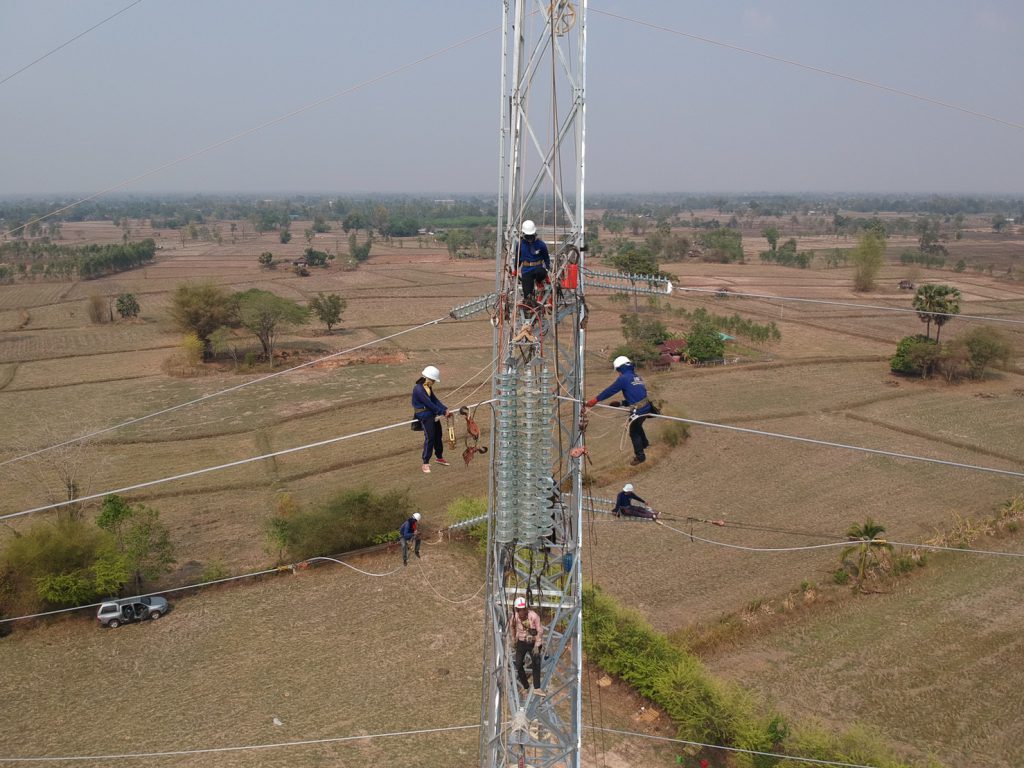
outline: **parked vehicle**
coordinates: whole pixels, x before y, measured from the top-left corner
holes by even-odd
[[[101,603],[97,613],[97,619],[101,626],[115,628],[123,624],[148,619],[157,620],[169,610],[169,604],[165,598],[157,596],[139,597]]]

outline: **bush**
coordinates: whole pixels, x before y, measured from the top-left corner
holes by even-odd
[[[88,602],[99,595],[92,570],[100,554],[110,549],[112,538],[107,533],[79,520],[61,519],[54,523],[37,523],[19,536],[9,539],[0,556],[0,570],[4,575],[13,602],[26,609],[34,608],[42,600],[52,606],[64,606]]]
[[[697,321],[687,334],[687,341],[686,352],[688,358],[698,361],[705,361],[722,359],[724,355],[725,343],[718,331],[710,322]]]
[[[116,303],[116,308],[119,315],[124,319],[137,317],[140,311],[140,306],[136,296],[130,293],[123,293],[117,296]]]
[[[412,512],[412,504],[406,492],[391,492],[379,495],[365,488],[341,492],[321,506],[310,510],[295,509],[285,516],[281,514],[267,522],[268,537],[283,544],[283,549],[292,560],[302,560],[319,555],[329,555],[348,551],[373,544],[375,537],[397,529]]]
[[[935,368],[939,358],[939,348],[936,341],[925,336],[918,334],[911,336],[904,337],[897,346],[895,355],[890,359],[890,368],[892,372],[904,374],[917,374],[925,379]]]

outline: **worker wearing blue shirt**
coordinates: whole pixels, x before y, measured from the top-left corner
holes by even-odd
[[[636,372],[633,364],[626,356],[619,356],[613,362],[613,367],[619,374],[614,383],[586,403],[586,407],[591,408],[602,401],[621,391],[624,405],[632,407],[629,432],[634,452],[634,457],[630,464],[635,466],[646,461],[645,450],[650,444],[643,427],[643,422],[653,413],[658,413],[650,401],[646,387],[642,379]]]
[[[447,408],[439,399],[433,389],[440,379],[440,370],[434,366],[426,366],[413,388],[411,401],[414,409],[414,418],[418,421],[419,431],[424,431],[424,442],[422,454],[422,472],[430,473],[430,459],[433,452],[437,464],[447,467],[451,464],[443,458],[443,447],[442,430],[439,419],[450,414]]]
[[[537,229],[535,223],[529,219],[522,223],[522,236],[520,240],[517,266],[522,283],[524,302],[530,304],[534,303],[535,285],[547,279],[550,268],[550,256],[546,243],[537,237]]]

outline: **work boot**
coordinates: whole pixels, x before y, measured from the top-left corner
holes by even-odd
[[[646,461],[646,456],[635,456],[630,462],[631,466],[636,466]]]

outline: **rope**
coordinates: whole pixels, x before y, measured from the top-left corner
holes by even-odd
[[[699,426],[761,436],[770,437],[826,447],[838,448],[852,451],[903,459],[990,473],[1013,477],[1024,478],[1024,472],[1001,469],[903,453],[865,447],[755,429],[660,414],[644,414],[651,418],[673,421]],[[599,404],[595,407],[628,412],[628,409],[618,408]],[[573,400],[573,398],[558,396],[562,400]]]
[[[802,762],[819,765],[836,766],[840,768],[878,768],[877,766],[812,758],[807,758],[786,754],[731,747],[682,739],[609,728],[605,728],[584,724],[584,728],[591,730],[668,742],[679,743],[703,748],[720,750],[729,752],[777,758]]]
[[[887,539],[850,539],[822,544],[788,547],[754,547],[732,544],[705,538],[696,535],[691,532],[684,531],[669,525],[659,520],[655,520],[658,524],[675,532],[688,537],[692,540],[717,546],[745,551],[764,553],[778,553],[803,551],[838,547],[843,546],[855,546],[866,543],[872,544],[898,546],[914,549],[922,549],[967,554],[977,554],[1016,558],[1024,558],[1024,553],[975,549],[963,547],[953,547],[919,543],[900,542]],[[707,521],[694,520],[701,523]]]
[[[132,759],[166,757],[273,749],[374,739],[457,731],[461,730],[478,729],[480,724],[463,725],[379,733],[362,735],[301,740],[263,744],[138,753],[105,754],[100,755],[54,756],[10,757],[0,756],[0,762],[61,762],[99,760]]]
[[[465,598],[459,599],[451,599],[440,593],[432,584],[424,573],[422,577],[423,580],[435,595],[446,602],[453,604],[459,604],[467,602],[477,597],[486,585],[486,579],[481,585],[475,593]],[[418,567],[422,567],[418,561],[416,564]]]
[[[733,44],[620,15],[591,7],[593,12],[648,28],[669,33],[777,62],[786,64],[806,70],[866,86],[984,119],[1015,129],[1024,130],[1024,124],[1004,119],[952,103],[933,98],[858,77],[841,73],[816,66],[746,48]]]
[[[13,518],[81,503],[114,494],[120,494],[165,483],[244,465],[313,448],[320,447],[401,427],[407,427],[412,420],[404,420],[396,423],[286,449],[187,472],[171,476],[71,499],[17,512],[0,515],[0,520]],[[489,400],[475,405],[494,401]]]
[[[318,364],[326,360],[358,350],[443,321],[448,317],[444,316],[410,328],[334,353],[224,389],[207,394],[193,400],[167,408],[102,429],[44,448],[9,459],[0,462],[0,467],[12,463],[103,434],[196,404],[227,393],[280,376],[287,374],[299,369]]]
[[[380,573],[369,572],[358,568],[344,561],[332,557],[324,556],[318,556],[307,559],[303,562],[311,563],[315,561],[327,561],[339,564],[351,569],[363,575],[370,577],[385,577],[397,573],[400,569],[396,568],[386,572]]]
[[[30,62],[4,78],[0,82],[1,86],[18,75],[79,39],[94,30],[142,2],[142,0],[136,0],[109,16],[103,19],[92,26]]]

